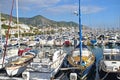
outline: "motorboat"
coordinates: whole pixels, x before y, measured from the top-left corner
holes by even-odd
[[[110,74],[115,74],[116,76],[116,78],[120,79],[120,49],[118,48],[104,48],[103,51],[103,56],[101,60],[99,61],[99,65],[98,69],[100,78],[102,78],[106,77]]]
[[[58,72],[61,66],[62,65],[65,58],[67,54],[62,50],[60,49],[56,50],[58,49],[53,49],[47,50],[46,48],[46,51],[42,53],[42,51],[39,55],[38,58],[33,58],[36,60],[33,60],[33,61],[29,66],[27,70],[23,72],[22,77],[26,80],[32,79],[36,79],[47,80],[54,79],[55,76]]]

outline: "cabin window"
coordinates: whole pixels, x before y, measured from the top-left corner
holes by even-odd
[[[116,60],[116,59],[115,55],[111,55],[111,60]]]
[[[109,60],[110,59],[109,55],[105,55],[104,58],[105,60]]]
[[[120,55],[116,55],[116,60],[120,60]]]
[[[48,65],[42,65],[43,68],[48,68]]]

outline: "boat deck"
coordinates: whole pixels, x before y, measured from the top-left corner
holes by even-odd
[[[11,62],[11,64],[21,64],[31,59],[32,57],[33,59],[33,55],[27,55],[25,56],[24,56],[20,58],[15,61]]]
[[[48,72],[42,72],[44,73],[40,72],[36,72],[32,71],[32,73],[30,70],[29,74],[30,72],[30,79],[36,79],[34,80],[41,79],[45,80],[43,79],[48,80],[51,78],[51,74]],[[35,75],[34,76],[34,74],[35,74]]]
[[[3,80],[25,80],[23,78],[13,77],[1,76],[0,75],[0,80],[2,79]]]
[[[86,56],[82,57],[82,60],[86,62],[85,66],[77,65],[79,64],[75,63],[80,61],[80,57],[79,56],[73,57],[68,56],[68,59],[69,63],[75,67],[79,67],[81,69],[85,69],[85,67],[87,67],[94,63],[95,59],[94,55],[90,55],[92,56],[90,60],[87,56],[86,58]]]

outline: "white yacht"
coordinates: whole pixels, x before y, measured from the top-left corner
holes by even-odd
[[[112,73],[116,75],[116,77],[120,79],[120,49],[112,48],[113,49],[108,48],[104,48],[106,49],[103,49],[103,57],[100,61],[98,66],[100,67],[98,68],[99,72],[100,78],[102,78],[106,76],[107,78],[107,75]]]
[[[61,50],[52,49],[50,50],[49,50],[39,54],[40,56],[39,57],[34,59],[32,63],[30,64],[28,69],[24,72],[23,71],[22,77],[26,80],[34,79],[32,80],[36,79],[47,80],[53,79],[59,70],[59,69],[61,66],[66,56],[66,54],[63,50],[59,49]]]

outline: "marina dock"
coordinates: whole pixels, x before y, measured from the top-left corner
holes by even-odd
[[[0,61],[0,80],[120,80],[120,23],[120,0],[117,1],[115,0],[60,0],[21,0],[1,0],[0,3]],[[18,17],[20,13],[20,18]]]

